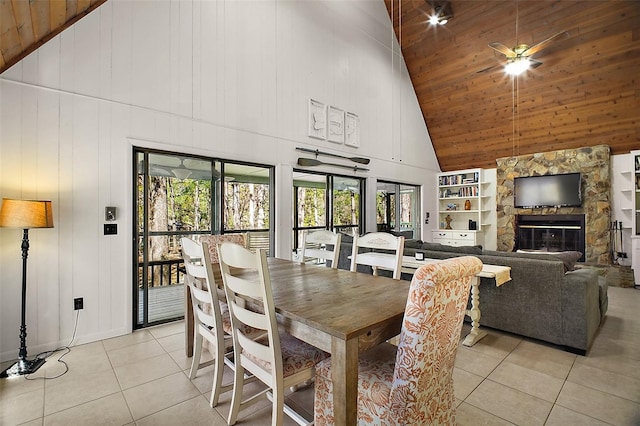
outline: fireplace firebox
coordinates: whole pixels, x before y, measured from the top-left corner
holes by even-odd
[[[561,251],[578,251],[582,253],[581,262],[585,261],[585,215],[516,215],[516,233],[515,250],[519,249],[526,250],[537,250],[554,252]]]

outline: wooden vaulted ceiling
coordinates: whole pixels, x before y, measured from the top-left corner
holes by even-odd
[[[609,145],[615,155],[640,148],[640,0],[492,0],[450,0],[453,16],[445,26],[430,26],[427,20],[432,11],[430,0],[384,0],[392,20],[441,169],[445,171],[476,167],[495,167],[495,158],[603,144]],[[0,0],[0,74],[50,39],[107,0]],[[505,57],[488,47],[488,43],[498,41],[509,47],[522,43],[533,45],[560,31],[569,31],[569,37],[555,42],[533,56],[544,64],[513,81],[502,72]],[[489,71],[477,72],[492,66]]]
[[[640,148],[640,2],[636,0],[605,1],[557,0],[512,1],[450,0],[453,16],[446,25],[434,27],[426,22],[433,9],[426,0],[384,0],[391,17],[420,106],[442,170],[446,171],[475,167],[496,168],[496,158],[604,144],[610,145],[613,155]],[[544,63],[521,76],[514,83],[502,70],[506,57],[487,46],[497,41],[511,48],[521,43],[533,45],[561,31],[569,31],[569,37],[554,42],[532,57]],[[491,71],[477,72],[496,65]]]
[[[81,18],[106,1],[107,0],[0,0],[0,74]]]

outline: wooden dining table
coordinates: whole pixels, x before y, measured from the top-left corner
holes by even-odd
[[[282,329],[296,337],[331,354],[334,410],[335,425],[355,425],[357,420],[358,368],[358,354],[399,334],[404,313],[410,282],[384,277],[273,258],[269,258],[268,263],[272,286],[274,303],[279,323]],[[186,320],[187,356],[191,356],[193,335],[192,330],[193,318],[191,309],[186,309]]]

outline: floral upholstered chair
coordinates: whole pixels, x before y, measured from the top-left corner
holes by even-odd
[[[417,270],[411,283],[398,347],[385,343],[375,347],[360,356],[358,374],[358,425],[455,425],[455,406],[452,374],[464,316],[468,300],[471,281],[482,268],[482,262],[476,257],[464,256],[424,265]],[[331,371],[331,359],[317,363],[315,390],[315,426],[334,425]]]
[[[209,251],[211,262],[218,269],[215,279],[221,279],[221,275],[219,275],[219,261],[217,248],[218,244],[225,242],[231,242],[246,247],[246,236],[242,233],[234,233],[230,234],[201,235],[199,239],[201,243],[207,243]]]

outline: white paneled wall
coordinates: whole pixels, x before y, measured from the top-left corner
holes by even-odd
[[[199,1],[193,0],[139,1],[120,0],[107,2],[0,76],[0,197],[52,199],[54,208],[55,229],[32,230],[29,258],[27,320],[30,355],[69,342],[74,324],[73,297],[84,297],[84,310],[80,311],[77,344],[132,331],[132,145],[277,165],[276,195],[290,199],[292,170],[299,155],[295,146],[315,147],[341,154],[371,157],[370,183],[380,179],[423,185],[423,211],[432,210],[434,174],[440,170],[382,0],[354,1]],[[5,360],[17,356],[20,315],[20,231],[0,229],[0,359]],[[307,137],[307,105],[309,97],[360,115],[362,148],[356,149]],[[279,200],[276,210],[278,228],[277,254],[290,254],[291,199]],[[103,236],[104,206],[118,207],[118,236]],[[369,209],[373,209],[374,197],[368,197]]]

